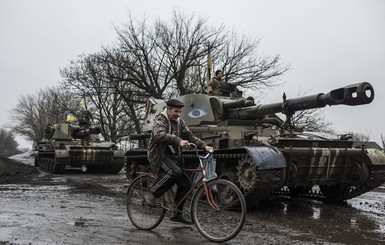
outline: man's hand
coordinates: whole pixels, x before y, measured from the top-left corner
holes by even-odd
[[[209,153],[213,153],[214,151],[213,147],[211,147],[207,145],[204,147],[204,150]]]
[[[183,148],[183,149],[187,149],[189,146],[189,141],[187,140],[181,140],[179,144],[179,146]]]

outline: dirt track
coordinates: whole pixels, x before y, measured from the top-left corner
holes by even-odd
[[[81,172],[71,172],[64,175],[53,175],[36,172],[35,178],[29,182],[27,178],[20,183],[0,185],[0,244],[182,244],[211,244],[198,233],[194,226],[189,226],[173,223],[166,218],[159,227],[150,232],[140,231],[131,225],[126,214],[124,194],[129,183],[122,172],[117,175],[82,174]],[[385,244],[385,200],[383,196],[385,188],[381,187],[360,197],[341,204],[328,204],[318,201],[280,196],[275,196],[263,202],[253,211],[249,211],[246,225],[237,237],[226,244]],[[31,165],[33,160],[28,157],[17,159]],[[32,170],[31,176],[35,176]]]

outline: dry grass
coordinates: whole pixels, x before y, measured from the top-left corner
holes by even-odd
[[[35,167],[21,163],[17,161],[4,157],[0,157],[0,184],[9,184],[23,182],[31,180],[34,177],[39,173],[37,169]]]

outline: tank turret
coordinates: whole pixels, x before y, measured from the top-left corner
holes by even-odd
[[[296,194],[300,193],[306,195],[313,185],[318,185],[320,190],[319,197],[329,201],[339,201],[353,198],[378,186],[385,182],[385,153],[378,147],[373,147],[374,142],[362,144],[354,142],[348,138],[332,138],[320,137],[315,134],[296,132],[290,120],[294,112],[337,105],[359,106],[371,103],[374,98],[374,90],[371,84],[364,82],[332,90],[326,94],[322,93],[297,98],[289,99],[284,95],[282,102],[260,105],[255,105],[252,98],[213,96],[205,94],[188,94],[175,98],[185,103],[181,117],[197,137],[201,138],[215,149],[214,156],[217,161],[217,173],[220,178],[228,179],[238,185],[244,193],[249,206],[268,195],[273,191],[279,190],[283,187]],[[127,177],[133,177],[138,169],[145,171],[148,167],[146,143],[152,128],[152,124],[155,116],[164,110],[166,103],[162,100],[151,98],[148,102],[145,115],[143,136],[136,135],[132,139],[133,144],[141,147],[132,149],[126,153],[126,171]],[[184,164],[188,167],[195,168],[196,160],[193,152],[188,151],[184,153]],[[285,121],[275,114],[281,113],[287,116]]]
[[[98,136],[101,132],[101,131],[100,127],[95,126],[95,127],[74,126],[73,126],[71,124],[72,130],[72,137],[76,139],[86,140],[90,140],[93,134],[94,135]]]

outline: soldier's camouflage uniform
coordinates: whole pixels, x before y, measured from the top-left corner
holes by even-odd
[[[208,91],[210,95],[221,95],[221,91],[219,89],[219,85],[222,81],[223,83],[223,79],[217,77],[213,77],[208,83]]]

